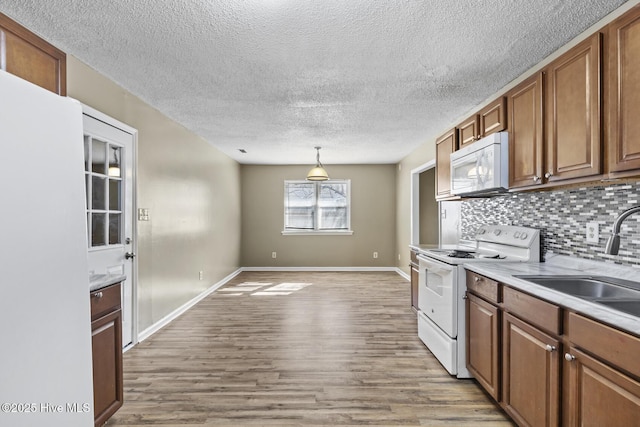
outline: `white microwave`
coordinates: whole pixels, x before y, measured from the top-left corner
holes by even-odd
[[[451,154],[451,194],[465,196],[479,196],[502,192],[508,190],[508,132],[498,132],[483,138],[478,141]]]

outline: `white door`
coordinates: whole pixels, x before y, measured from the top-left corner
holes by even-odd
[[[133,212],[134,166],[134,147],[135,131],[110,118],[85,107],[83,118],[85,165],[85,183],[87,194],[88,256],[90,274],[125,274],[126,279],[122,287],[122,328],[123,348],[132,343],[134,320],[134,265],[135,261]]]

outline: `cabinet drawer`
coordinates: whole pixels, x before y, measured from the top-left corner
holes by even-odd
[[[410,259],[412,264],[418,265],[417,252],[413,250],[411,250],[410,253]]]
[[[496,303],[500,303],[499,286],[498,282],[467,270],[466,275],[466,279],[467,289],[472,292],[492,302]]]
[[[559,336],[562,332],[561,327],[561,319],[562,312],[560,307],[508,287],[504,285],[503,290],[503,297],[504,309],[542,329]]]
[[[640,338],[631,335],[574,313],[569,313],[567,332],[570,340],[574,345],[607,361],[639,378],[640,378],[640,364],[637,359],[640,352]]]
[[[105,314],[120,308],[121,304],[121,285],[118,283],[90,293],[91,319],[94,320]]]

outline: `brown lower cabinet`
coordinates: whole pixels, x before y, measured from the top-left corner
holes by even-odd
[[[503,319],[503,355],[502,364],[503,382],[502,405],[506,412],[521,426],[557,426],[559,422],[560,393],[560,358],[559,353],[560,345],[559,341],[528,323],[521,320],[506,312]]]
[[[107,421],[123,404],[122,338],[121,287],[119,283],[90,293],[91,309],[92,349],[94,405],[94,422],[96,427],[104,425]]]
[[[415,250],[411,250],[410,255],[411,263],[410,261],[410,265],[411,300],[411,304],[412,308],[416,311],[418,310],[418,299],[419,277],[419,267],[417,257],[417,253]]]
[[[472,272],[467,272],[467,365],[479,383],[519,426],[640,426],[640,365],[636,356],[640,353],[640,338],[594,320]]]

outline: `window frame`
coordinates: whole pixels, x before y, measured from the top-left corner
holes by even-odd
[[[324,181],[294,180],[284,180],[283,189],[283,228],[282,235],[352,235],[353,231],[351,228],[351,179],[331,179]],[[318,211],[318,202],[320,194],[320,187],[324,184],[346,184],[347,190],[347,211],[346,215],[347,229],[318,229],[318,216],[314,214]],[[314,191],[315,199],[313,206],[314,210],[313,229],[301,229],[287,228],[287,190],[288,184],[300,184],[302,183],[315,185]]]

